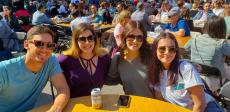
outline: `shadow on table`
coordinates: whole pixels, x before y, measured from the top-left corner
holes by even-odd
[[[76,102],[75,99],[70,101],[69,104],[70,104],[69,107],[72,108],[73,111],[71,112],[75,112],[76,109],[76,111],[77,112],[77,109],[78,111],[80,107],[81,110],[86,110],[90,111],[94,110],[90,107],[92,107],[91,103],[91,99],[89,98],[80,98],[82,99],[78,99],[77,102],[78,102],[76,106],[73,102]],[[97,111],[118,111],[119,108],[116,106],[117,100],[115,100],[113,99],[118,99],[119,95],[116,96],[112,98],[109,98],[109,95],[104,96],[102,98],[102,102],[103,104],[102,109],[97,109]],[[74,105],[71,105],[72,104]]]

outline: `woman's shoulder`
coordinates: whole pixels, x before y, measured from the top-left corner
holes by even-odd
[[[179,69],[183,70],[188,69],[192,69],[193,67],[193,66],[189,61],[185,60],[180,60],[179,63]]]
[[[109,54],[105,54],[107,55],[99,56],[99,60],[105,61],[106,62],[110,62],[111,60],[111,58]]]
[[[55,54],[55,55],[60,63],[73,60],[74,58],[70,56],[61,54]]]

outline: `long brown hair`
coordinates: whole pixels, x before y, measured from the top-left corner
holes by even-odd
[[[160,83],[160,75],[163,70],[163,66],[160,61],[157,57],[157,50],[159,42],[161,39],[165,39],[168,38],[174,41],[175,43],[176,52],[176,56],[175,57],[171,63],[170,68],[168,70],[168,74],[170,75],[169,82],[168,84],[170,85],[175,84],[178,78],[178,72],[179,62],[180,56],[179,47],[174,35],[170,33],[167,33],[163,32],[155,39],[152,45],[152,50],[153,56],[152,60],[149,65],[148,72],[149,80],[151,84],[156,85]]]
[[[149,52],[151,52],[150,47],[146,40],[147,36],[147,31],[146,31],[141,23],[137,21],[131,21],[126,24],[124,29],[125,29],[122,35],[123,39],[122,43],[124,44],[121,50],[121,55],[123,58],[125,54],[124,50],[126,47],[126,39],[128,35],[136,29],[139,29],[143,34],[144,38],[141,46],[139,50],[140,52],[141,62],[146,65],[148,65],[148,64],[150,61],[152,57],[151,53]]]
[[[205,24],[203,28],[204,33],[207,33],[210,37],[214,38],[223,39],[226,37],[226,31],[227,33],[226,24],[224,18],[217,16],[213,16],[209,18]]]

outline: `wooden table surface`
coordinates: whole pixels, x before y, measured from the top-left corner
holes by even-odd
[[[127,107],[120,107],[120,108],[116,106],[117,100],[118,102],[119,95],[103,95],[102,97],[103,107],[100,109],[93,109],[91,106],[91,97],[89,96],[80,97],[71,99],[70,100],[67,106],[64,111],[65,112],[112,112],[110,111],[115,112],[190,112],[192,111],[185,108],[166,102],[161,101],[149,98],[142,97],[138,96],[131,96],[130,106],[126,108]],[[50,108],[51,104],[49,104],[30,110],[33,112],[44,112],[48,110]]]
[[[181,37],[176,36],[176,39],[180,47],[183,47],[192,37],[191,36]],[[153,37],[147,37],[147,42],[151,44],[153,43],[154,39]]]
[[[98,25],[100,26],[96,29],[95,30],[108,29],[113,28],[115,26],[111,24],[100,24],[102,25]],[[60,24],[56,24],[60,26],[69,27],[70,28],[71,27],[70,23],[64,23]]]

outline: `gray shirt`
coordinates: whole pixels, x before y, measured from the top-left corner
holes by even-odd
[[[141,11],[137,10],[136,11],[132,13],[131,18],[133,21],[140,21],[143,25],[146,31],[147,29],[147,31],[150,30],[150,26],[151,27],[149,23],[148,22],[148,16],[146,12],[145,11]]]
[[[126,94],[141,96],[148,97],[153,97],[151,91],[150,92],[147,76],[147,66],[142,64],[141,61],[140,57],[131,61],[131,62],[121,59],[120,54],[116,54],[113,58],[110,67],[108,77],[106,83],[107,84],[116,84],[121,83],[123,84],[123,88]]]

